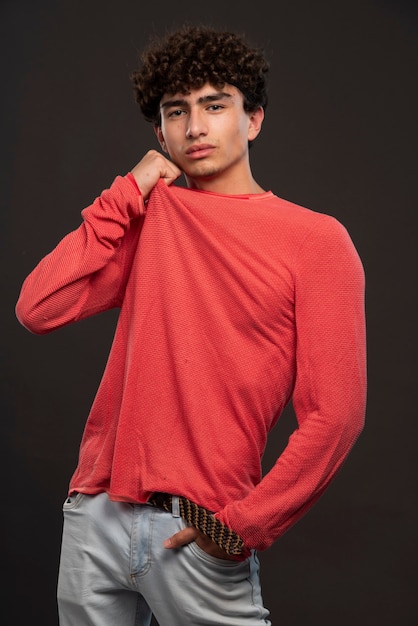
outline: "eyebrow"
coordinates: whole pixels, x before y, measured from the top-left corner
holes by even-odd
[[[198,104],[202,104],[221,100],[230,98],[233,96],[226,92],[218,92],[206,95],[199,98],[197,102]],[[161,109],[178,106],[185,106],[189,104],[185,98],[181,98],[177,99],[169,100],[160,105]]]

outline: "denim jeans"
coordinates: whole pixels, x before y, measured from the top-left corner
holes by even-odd
[[[63,506],[64,522],[58,586],[58,607],[61,626],[149,626],[153,615],[160,626],[271,626],[268,610],[263,607],[259,577],[259,563],[255,553],[242,562],[216,558],[206,553],[194,542],[179,549],[165,549],[162,541],[185,527],[185,522],[177,514],[174,501],[172,514],[146,504],[140,505],[110,501],[105,493],[93,496],[78,494],[66,500]]]

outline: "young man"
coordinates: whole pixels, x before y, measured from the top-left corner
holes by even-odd
[[[271,624],[261,598],[256,550],[265,550],[285,532],[317,501],[341,466],[363,427],[366,389],[363,267],[345,228],[333,218],[290,203],[261,188],[252,176],[248,149],[261,130],[266,102],[267,64],[262,54],[235,34],[191,26],[150,45],[132,79],[142,113],[153,125],[163,153],[150,149],[128,175],[120,176],[82,213],[83,223],[46,256],[25,280],[17,306],[17,317],[30,331],[41,334],[117,306],[121,310],[107,366],[86,424],[78,461],[64,506],[64,525],[58,592],[61,626],[150,624],[152,612],[161,626]],[[262,478],[260,462],[268,435],[291,398],[299,424],[273,468]],[[172,185],[183,173],[187,186]]]

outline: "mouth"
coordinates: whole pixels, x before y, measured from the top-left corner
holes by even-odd
[[[189,147],[186,151],[186,155],[192,159],[196,159],[203,158],[209,156],[213,152],[214,146],[210,144],[196,144]]]

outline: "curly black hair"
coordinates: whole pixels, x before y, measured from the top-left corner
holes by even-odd
[[[253,112],[260,106],[265,108],[267,104],[267,76],[269,65],[261,50],[250,46],[242,36],[228,31],[219,31],[207,26],[185,26],[163,38],[155,37],[142,53],[140,67],[130,75],[133,86],[135,97],[145,119],[158,126],[160,125],[160,102],[163,95],[179,93],[186,94],[192,89],[198,89],[207,83],[220,88],[227,83],[233,85],[241,91],[244,97],[244,108],[246,112]]]

